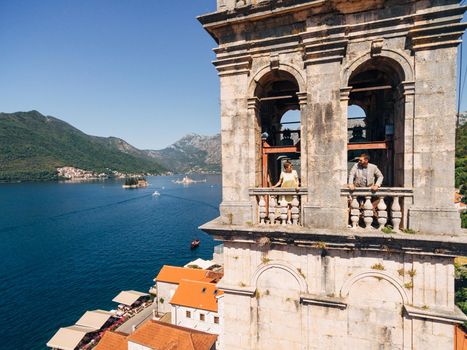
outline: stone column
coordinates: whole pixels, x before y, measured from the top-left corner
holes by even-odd
[[[456,118],[456,47],[440,47],[435,48],[430,46],[430,50],[421,50],[415,51],[415,103],[413,149],[414,204],[409,210],[409,224],[411,228],[424,233],[452,234],[460,231],[460,219],[459,214],[455,209],[453,201],[454,189],[455,134]]]
[[[400,83],[395,94],[394,133],[393,137],[394,145],[394,187],[407,187],[411,188],[413,185],[413,129],[414,107],[414,82],[409,82],[405,81]]]
[[[248,106],[249,140],[250,141],[249,154],[250,161],[253,164],[251,169],[255,171],[250,172],[250,180],[249,178],[250,187],[257,187],[262,185],[262,151],[261,147],[262,147],[260,117],[259,115],[260,111],[260,101],[258,97],[253,97],[248,99]]]
[[[308,177],[307,172],[307,151],[306,153],[307,145],[307,139],[305,136],[307,133],[307,121],[308,109],[307,107],[308,95],[306,91],[304,92],[298,92],[297,95],[299,101],[300,113],[301,116],[300,121],[300,145],[301,149],[300,158],[301,173],[298,175],[301,179],[301,187],[307,187],[307,181]]]
[[[414,184],[413,173],[413,158],[414,154],[413,150],[414,134],[414,117],[415,83],[412,81],[404,81],[399,86],[400,103],[402,109],[396,119],[395,117],[394,152],[395,160],[394,164],[396,172],[395,175],[395,187],[413,188]],[[408,227],[408,211],[413,203],[413,197],[403,197],[402,218],[402,227]]]
[[[308,194],[308,200],[304,207],[304,222],[306,226],[332,228],[342,228],[347,226],[347,206],[345,198],[341,198],[340,190],[346,179],[347,168],[346,164],[347,138],[347,123],[346,108],[343,110],[339,101],[340,89],[341,57],[336,59],[322,60],[311,60],[307,62],[308,102],[307,112],[305,116],[306,120],[306,134],[302,136],[306,139],[306,148],[301,153],[307,153],[306,161]]]
[[[217,67],[219,71],[221,92],[220,94],[221,104],[222,173],[223,189],[223,196],[220,208],[221,217],[224,223],[237,225],[252,221],[252,203],[249,197],[248,190],[252,185],[252,179],[255,173],[254,164],[251,158],[254,153],[255,142],[251,135],[253,129],[250,124],[251,116],[248,112],[247,90],[249,70],[243,65],[232,71],[232,67],[224,71],[222,65],[218,63]]]

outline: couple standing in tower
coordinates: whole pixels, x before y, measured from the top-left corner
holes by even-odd
[[[352,168],[350,171],[348,181],[348,188],[353,191],[357,187],[370,187],[372,191],[376,191],[381,185],[384,178],[383,174],[375,164],[369,163],[370,158],[368,154],[361,154],[357,163]],[[275,188],[279,187],[284,188],[295,188],[298,192],[299,184],[299,180],[297,172],[293,168],[291,161],[286,161],[283,166],[284,168],[280,175],[279,181],[271,187]],[[288,205],[287,222],[291,224],[291,203],[293,196],[289,195],[282,197],[287,201]],[[373,203],[374,208],[378,204],[376,199]]]

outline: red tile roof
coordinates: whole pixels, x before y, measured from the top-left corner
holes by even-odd
[[[127,350],[128,348],[127,343],[127,339],[126,335],[109,331],[107,331],[101,339],[98,344],[94,349],[97,350]]]
[[[218,336],[186,328],[151,320],[148,320],[133,333],[128,337],[128,341],[133,342],[148,347],[159,350],[210,350],[216,341]]]
[[[208,270],[179,267],[164,265],[155,279],[155,280],[159,282],[164,282],[176,284],[179,284],[182,279],[206,282],[217,282],[222,278],[222,274],[218,273]]]
[[[172,304],[206,310],[214,312],[218,311],[218,301],[216,297],[223,294],[223,292],[217,288],[215,284],[211,283],[202,282],[186,280],[182,280],[177,289],[170,302]]]

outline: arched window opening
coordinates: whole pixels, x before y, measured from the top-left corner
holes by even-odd
[[[259,130],[261,130],[261,148],[258,155],[261,165],[261,187],[268,187],[278,182],[283,163],[290,160],[299,174],[300,168],[300,116],[298,99],[297,95],[299,88],[297,81],[290,73],[279,70],[274,70],[262,77],[257,83],[255,94],[259,101],[259,105],[257,119],[260,125]]]
[[[383,57],[375,57],[360,65],[352,74],[348,84],[352,89],[349,96],[349,104],[348,127],[349,132],[348,147],[348,161],[352,162],[359,154],[366,153],[370,155],[371,162],[377,165],[383,173],[385,186],[402,186],[402,172],[403,142],[403,125],[402,121],[403,99],[399,96],[398,87],[404,79],[401,67],[393,60]]]
[[[280,141],[281,145],[294,145],[299,141],[300,137],[300,111],[296,110],[288,110],[282,117],[280,121],[281,125],[281,139]]]
[[[349,146],[351,146],[368,142],[367,136],[366,119],[366,112],[360,106],[356,105],[351,105],[348,107],[347,126],[347,133],[348,131],[347,140]],[[369,151],[363,150],[348,150],[347,157],[348,155],[348,162],[347,166],[348,168],[348,173],[355,162],[356,162],[360,154],[364,153]]]

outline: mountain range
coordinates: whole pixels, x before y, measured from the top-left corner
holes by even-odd
[[[170,172],[175,173],[220,173],[220,135],[210,136],[202,136],[194,134],[187,135],[172,145],[162,150],[140,150],[120,138],[91,136],[86,134],[62,120],[49,116],[45,116],[35,110],[30,112],[0,113],[0,181],[25,181],[52,180],[57,178],[56,168],[67,166],[98,172],[104,172],[117,171],[123,173],[141,173],[162,174]]]

